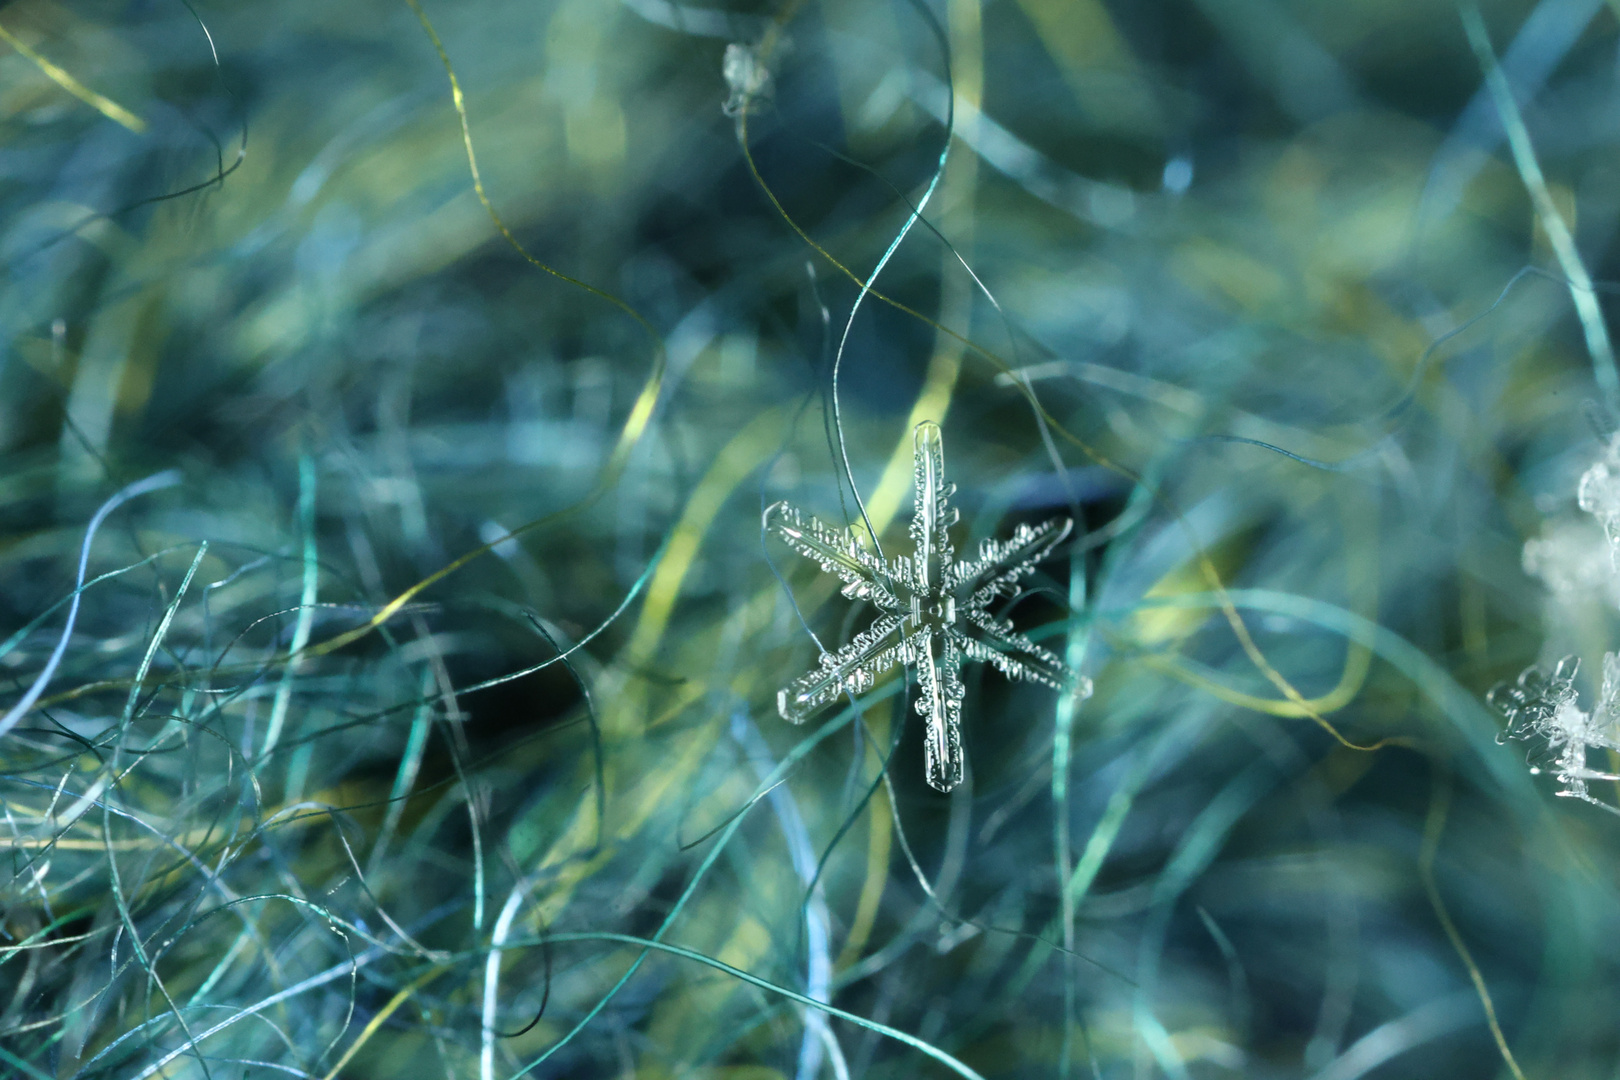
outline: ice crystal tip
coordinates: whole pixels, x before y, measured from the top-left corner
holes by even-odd
[[[791,504],[785,501],[779,501],[766,507],[762,513],[762,526],[768,530],[776,528],[779,524],[791,521],[796,515],[796,510]]]

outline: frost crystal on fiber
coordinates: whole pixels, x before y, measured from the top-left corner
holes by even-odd
[[[768,95],[770,87],[770,72],[754,48],[738,43],[727,45],[722,62],[722,74],[730,91],[723,111],[729,116],[737,116],[759,99]]]
[[[1521,673],[1516,683],[1499,685],[1490,692],[1487,699],[1509,719],[1509,726],[1498,739],[1542,740],[1547,751],[1557,754],[1550,767],[1561,784],[1557,794],[1605,805],[1589,794],[1586,784],[1591,780],[1616,780],[1617,775],[1588,768],[1587,751],[1593,747],[1620,751],[1620,657],[1613,652],[1605,654],[1602,686],[1596,707],[1589,713],[1580,708],[1574,682],[1580,663],[1574,656],[1562,658],[1550,675],[1535,666]]]
[[[924,421],[914,431],[914,514],[909,528],[915,554],[889,562],[866,549],[854,533],[831,528],[783,501],[766,509],[763,524],[799,553],[842,580],[844,596],[874,604],[879,617],[841,649],[822,655],[819,666],[794,680],[777,695],[781,717],[797,724],[841,696],[870,690],[880,676],[898,664],[915,668],[920,692],[915,707],[925,720],[926,777],[932,787],[949,792],[964,775],[959,718],[964,692],[960,671],[964,660],[989,662],[1004,674],[1089,696],[1091,683],[987,609],[997,597],[1016,596],[1018,584],[1072,529],[1068,518],[1056,518],[1037,526],[1020,525],[1008,541],[984,540],[975,560],[957,560],[948,530],[959,518],[948,502],[955,486],[945,481],[942,436],[938,425]]]
[[[1588,763],[1588,750],[1620,751],[1620,654],[1609,652],[1604,656],[1602,685],[1596,703],[1589,713],[1580,707],[1575,682],[1580,662],[1573,656],[1563,657],[1549,674],[1538,667],[1527,668],[1513,684],[1499,684],[1486,699],[1509,720],[1498,741],[1520,739],[1540,744],[1541,750],[1532,750],[1532,761],[1544,750],[1548,768],[1559,779],[1558,795],[1582,799],[1620,814],[1615,806],[1590,794],[1587,783],[1594,780],[1620,780],[1620,775],[1592,769]],[[1620,595],[1620,437],[1612,438],[1603,456],[1582,474],[1577,489],[1578,506],[1597,519],[1607,537],[1608,565],[1596,554],[1597,538],[1588,539],[1574,526],[1559,527],[1525,545],[1522,562],[1527,572],[1542,579],[1558,604],[1569,604],[1595,594],[1613,604]],[[1543,772],[1542,765],[1532,765],[1532,772]]]

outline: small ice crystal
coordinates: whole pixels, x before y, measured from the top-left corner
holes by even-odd
[[[722,74],[728,86],[729,96],[723,107],[726,116],[737,116],[767,94],[770,86],[770,72],[753,47],[737,43],[727,45],[722,62]]]
[[[1522,565],[1526,573],[1541,580],[1558,604],[1568,607],[1596,600],[1620,606],[1620,578],[1615,573],[1608,556],[1609,544],[1602,532],[1589,520],[1583,517],[1549,522],[1544,528],[1541,536],[1527,541],[1523,548]]]
[[[822,654],[820,665],[796,679],[778,693],[778,709],[783,718],[797,724],[842,695],[868,691],[882,674],[897,665],[915,667],[920,691],[915,707],[925,720],[926,778],[932,787],[947,792],[961,782],[963,769],[959,714],[965,692],[960,673],[964,660],[989,662],[1004,674],[1089,696],[1091,683],[987,609],[996,598],[1017,595],[1017,582],[1070,533],[1071,521],[1061,517],[1036,526],[1020,525],[1008,541],[984,540],[975,560],[957,560],[947,531],[959,518],[947,502],[955,487],[945,481],[941,430],[935,423],[923,422],[914,431],[914,513],[910,529],[915,554],[889,562],[868,551],[852,533],[835,530],[782,501],[765,510],[764,525],[800,554],[844,580],[844,595],[872,603],[880,613],[873,623],[836,652]]]
[[[1557,756],[1549,763],[1560,784],[1559,795],[1605,805],[1588,793],[1587,781],[1619,779],[1615,774],[1592,770],[1587,763],[1587,751],[1592,748],[1620,750],[1620,653],[1605,654],[1603,683],[1595,709],[1589,713],[1580,708],[1574,682],[1580,662],[1574,657],[1564,657],[1549,675],[1536,666],[1525,670],[1513,684],[1500,684],[1489,693],[1487,700],[1509,720],[1508,726],[1497,739],[1536,740]],[[1542,769],[1532,766],[1533,775]]]
[[[1578,488],[1578,503],[1581,509],[1593,515],[1603,527],[1609,541],[1611,561],[1616,570],[1620,570],[1620,434],[1610,444],[1603,458],[1593,464],[1581,477]]]
[[[1578,696],[1573,684],[1579,668],[1579,658],[1568,656],[1560,660],[1550,675],[1535,665],[1524,670],[1514,684],[1500,683],[1487,694],[1487,701],[1510,721],[1508,728],[1498,736],[1498,743],[1510,738],[1522,738],[1539,731],[1547,724],[1562,705],[1574,702]]]

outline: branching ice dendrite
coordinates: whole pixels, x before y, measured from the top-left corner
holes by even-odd
[[[1008,541],[984,540],[976,559],[957,561],[948,531],[959,517],[948,501],[956,488],[944,480],[942,433],[936,423],[923,422],[914,431],[914,511],[910,529],[915,554],[889,562],[867,550],[854,533],[834,529],[782,501],[764,512],[764,526],[844,582],[843,595],[872,603],[880,613],[874,622],[839,650],[821,655],[820,666],[797,678],[777,694],[781,717],[797,724],[843,695],[868,691],[881,675],[897,665],[915,667],[920,691],[916,707],[925,720],[926,779],[933,788],[948,792],[963,779],[960,714],[965,692],[960,673],[964,660],[989,662],[1008,677],[1029,680],[1089,697],[1091,683],[987,609],[998,596],[1016,596],[1018,583],[1069,533],[1073,523],[1060,517],[1036,526],[1020,525]]]
[[[1567,655],[1548,673],[1537,667],[1525,669],[1514,684],[1500,684],[1488,694],[1488,701],[1509,720],[1499,739],[1533,740],[1541,745],[1530,752],[1533,773],[1544,771],[1537,758],[1543,758],[1560,783],[1557,795],[1582,799],[1620,815],[1620,808],[1591,795],[1586,785],[1592,780],[1620,780],[1620,774],[1591,769],[1587,761],[1589,749],[1620,751],[1620,653],[1605,653],[1601,688],[1592,712],[1581,709],[1574,683],[1580,661]],[[1594,550],[1599,542],[1572,524],[1561,525],[1525,545],[1522,561],[1527,572],[1542,579],[1559,605],[1581,602],[1595,594],[1613,603],[1620,594],[1620,437],[1616,435],[1600,458],[1582,474],[1577,491],[1578,506],[1595,517],[1607,537],[1610,565],[1604,569]]]
[[[1497,739],[1541,740],[1549,753],[1557,753],[1550,765],[1560,784],[1558,795],[1577,798],[1611,808],[1588,793],[1587,781],[1620,779],[1620,775],[1594,770],[1587,765],[1587,751],[1592,748],[1620,750],[1620,654],[1609,652],[1604,657],[1604,676],[1598,702],[1590,714],[1579,707],[1574,681],[1580,664],[1576,657],[1563,657],[1549,675],[1536,666],[1526,669],[1513,684],[1500,684],[1488,694],[1488,701],[1506,716],[1510,725]],[[1532,766],[1532,772],[1541,772],[1541,766]]]

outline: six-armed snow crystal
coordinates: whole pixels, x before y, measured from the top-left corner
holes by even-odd
[[[1010,541],[984,540],[975,560],[957,561],[948,531],[959,517],[947,502],[955,487],[945,481],[942,438],[939,426],[928,421],[916,426],[914,437],[914,512],[909,531],[916,550],[910,558],[884,559],[865,548],[855,533],[831,528],[783,501],[766,509],[763,524],[797,551],[843,579],[845,596],[874,604],[879,617],[841,649],[822,655],[819,667],[795,679],[777,695],[781,717],[797,724],[845,693],[854,694],[870,689],[880,675],[898,664],[915,667],[920,691],[915,707],[925,720],[926,777],[932,787],[949,792],[963,777],[960,717],[964,688],[959,671],[964,660],[988,661],[1006,675],[1089,694],[1089,683],[988,608],[998,596],[1016,596],[1017,582],[1071,532],[1071,520],[1057,517],[1038,526],[1019,525]]]

